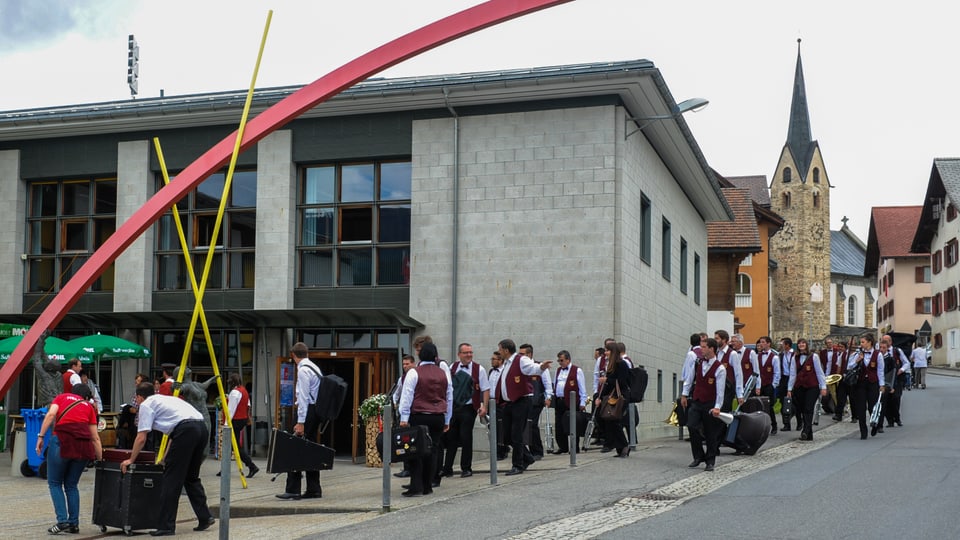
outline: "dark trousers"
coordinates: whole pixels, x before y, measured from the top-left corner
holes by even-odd
[[[886,419],[888,424],[892,424],[901,421],[900,416],[900,411],[901,401],[904,385],[903,376],[896,378],[896,381],[884,396],[883,415]]]
[[[723,422],[709,414],[715,403],[706,403],[692,400],[688,402],[687,421],[687,426],[690,433],[690,438],[692,454],[695,461],[704,462],[711,465],[715,464],[716,457],[719,452],[720,439],[724,429]],[[706,444],[706,450],[703,449]]]
[[[510,437],[509,433],[506,431],[504,422],[505,408],[503,404],[496,404],[497,454],[497,459],[503,459],[508,455],[510,447],[509,443]]]
[[[532,454],[524,444],[523,439],[530,415],[532,405],[530,397],[523,397],[515,401],[506,403],[504,407],[503,421],[505,438],[512,450],[512,464],[514,468],[524,469],[534,461]]]
[[[877,383],[873,383],[863,380],[852,388],[851,401],[851,407],[854,415],[858,418],[861,437],[866,437],[869,418],[877,401],[879,394],[879,387]]]
[[[849,387],[841,380],[836,386],[836,394],[837,402],[835,406],[835,410],[834,419],[842,419],[844,410],[847,403],[848,395],[850,394]]]
[[[246,448],[245,440],[242,436],[247,425],[247,419],[231,419],[232,432],[236,438],[239,452],[239,457],[244,464],[252,470],[257,468],[257,467],[252,460]]]
[[[414,493],[422,493],[426,494],[432,492],[432,483],[438,470],[440,453],[436,445],[432,445],[432,452],[428,455],[418,459],[410,460],[410,491]],[[444,414],[411,413],[409,420],[411,426],[423,425],[427,427],[432,441],[438,441],[443,437]]]
[[[313,406],[310,406],[304,424],[304,438],[312,442],[316,442],[319,429],[320,422]],[[322,495],[322,488],[320,482],[320,470],[309,470],[304,473],[306,473],[306,488],[304,493],[314,495]],[[299,471],[292,471],[287,474],[285,489],[286,493],[299,495],[303,476],[303,472]]]
[[[458,445],[461,451],[460,471],[472,471],[473,435],[477,413],[472,404],[454,407],[449,430],[446,434],[445,458],[442,471],[447,472],[452,470],[453,463],[456,457]]]
[[[564,416],[569,410],[565,402],[561,399],[557,398],[554,403],[555,407],[555,436],[558,452],[569,452],[569,417],[564,421]],[[575,443],[579,448],[579,436],[575,439]],[[576,414],[574,411],[570,414]]]
[[[181,491],[186,491],[191,506],[200,523],[206,523],[212,516],[207,505],[207,499],[200,478],[200,468],[205,457],[209,433],[203,421],[187,421],[179,423],[170,434],[160,490],[158,529],[175,530]]]
[[[781,413],[784,429],[789,430],[791,427],[791,418],[782,412],[785,402],[788,383],[788,379],[786,376],[782,376],[779,384],[777,388],[777,393],[781,406]]]
[[[604,431],[605,444],[610,447],[614,448],[619,452],[623,450],[629,445],[624,430],[623,417],[617,419],[607,420],[601,419]],[[626,408],[622,411],[626,413]]]
[[[761,386],[759,395],[768,397],[768,407],[767,412],[770,418],[773,432],[777,430],[777,423],[776,416],[773,410],[773,408],[775,401],[775,387],[771,384]]]
[[[529,444],[530,452],[534,457],[544,457],[544,449],[539,426],[539,422],[544,406],[542,405],[531,405],[529,428]]]
[[[800,387],[798,386],[793,389],[793,400],[794,406],[800,413],[803,419],[802,426],[802,433],[806,434],[808,439],[812,440],[812,432],[813,418],[817,399],[819,396],[820,391],[818,387]]]

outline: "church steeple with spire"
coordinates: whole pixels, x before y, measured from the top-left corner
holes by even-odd
[[[771,208],[786,220],[783,229],[770,240],[770,255],[777,266],[774,271],[773,308],[771,327],[777,337],[805,337],[818,341],[829,335],[830,280],[829,183],[819,145],[813,138],[799,40],[798,45],[792,97],[786,141],[783,147],[770,185]]]

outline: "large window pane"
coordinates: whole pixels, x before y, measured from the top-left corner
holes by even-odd
[[[99,214],[116,214],[117,185],[115,180],[103,180],[95,182],[96,195],[94,213]]]
[[[222,254],[214,253],[207,279],[206,289],[219,289],[223,287],[223,279]],[[204,269],[204,264],[207,259],[206,254],[195,254],[193,257],[193,264],[198,286],[201,284],[201,279]]]
[[[253,288],[254,284],[255,254],[251,252],[243,253],[232,253],[228,255],[230,263],[229,270],[229,288]]]
[[[56,250],[56,221],[49,220],[43,221],[35,221],[30,224],[30,229],[31,233],[30,240],[30,254],[53,254]]]
[[[57,204],[58,184],[32,184],[31,209],[31,217],[36,217],[47,216],[54,217],[58,215],[57,208]]]
[[[353,242],[368,242],[372,241],[372,207],[361,207],[359,208],[344,208],[341,212],[341,228],[340,241],[344,243]]]
[[[379,216],[379,242],[410,242],[410,219],[411,205],[393,205],[391,206],[381,206]]]
[[[305,251],[301,253],[300,282],[300,286],[333,286],[333,264],[332,262],[333,254],[331,250],[325,250],[321,251]]]
[[[334,237],[334,212],[333,208],[308,208],[303,211],[302,236],[302,245],[310,246],[319,245],[325,245],[333,243]]]
[[[115,231],[115,219],[113,218],[94,219],[95,234],[94,241],[94,249],[99,248]]]
[[[335,167],[331,166],[313,167],[306,170],[303,193],[303,204],[309,204],[332,203],[335,199]]]
[[[88,215],[90,212],[90,182],[74,183],[63,183],[63,215]]]
[[[338,250],[339,260],[338,284],[341,286],[369,286],[372,282],[372,258],[370,249],[350,250],[342,249]]]
[[[411,162],[402,162],[400,163],[381,163],[380,191],[380,200],[409,200],[411,197]]]
[[[337,342],[338,348],[362,348],[364,349],[372,347],[372,336],[370,331],[362,330],[356,330],[354,331],[338,331],[337,336]]]
[[[222,173],[215,173],[201,183],[196,190],[194,208],[199,209],[218,209],[223,193],[223,189],[225,181],[225,175]]]
[[[409,284],[409,248],[382,248],[377,251],[378,255],[377,266],[377,282],[381,285],[404,285]]]
[[[229,239],[229,247],[255,247],[256,225],[256,216],[255,212],[233,212],[229,213],[230,232]]]
[[[257,198],[257,175],[256,171],[235,171],[233,177],[231,184],[232,196],[230,202],[232,207],[255,207]]]
[[[374,164],[359,164],[357,165],[346,165],[341,168],[341,202],[362,202],[374,200]]]
[[[157,289],[164,290],[185,289],[187,286],[186,280],[187,276],[185,263],[182,255],[161,255],[157,257]]]
[[[157,222],[157,249],[163,251],[167,251],[180,249],[180,244],[174,218],[172,214],[168,214],[161,217]]]
[[[91,285],[91,290],[96,291],[114,291],[114,285],[115,265],[112,264],[108,267],[107,267],[97,280]]]
[[[215,214],[202,214],[194,216],[194,243],[193,247],[207,247],[211,245],[216,218]],[[219,232],[216,245],[222,247],[222,237],[223,233],[221,228]]]
[[[52,258],[45,258],[41,259],[34,259],[30,261],[29,268],[29,292],[42,292],[52,290],[54,286],[55,266],[55,260]]]
[[[86,261],[87,257],[78,256],[73,258],[61,258],[61,272],[60,287],[62,288],[79,270]]]
[[[87,236],[88,224],[85,219],[84,221],[74,221],[62,222],[61,251],[88,251]]]
[[[332,332],[327,330],[309,330],[303,332],[301,339],[310,349],[332,349]]]

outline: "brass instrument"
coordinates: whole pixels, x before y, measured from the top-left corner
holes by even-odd
[[[826,382],[827,388],[829,393],[832,398],[834,404],[837,404],[837,388],[842,380],[843,376],[839,374],[834,374],[826,376]]]
[[[759,379],[755,373],[749,377],[744,386],[744,398],[748,398],[753,395],[754,391],[758,385]]]
[[[668,425],[675,427],[679,427],[679,420],[677,412],[677,409],[679,405],[675,403],[670,415],[665,421]]]

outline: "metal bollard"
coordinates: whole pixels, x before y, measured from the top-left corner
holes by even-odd
[[[229,540],[230,500],[231,468],[231,456],[232,450],[225,451],[221,451],[220,471],[221,475],[220,485],[219,536],[220,540]],[[222,429],[222,436],[224,441],[230,441],[232,436],[231,431],[231,427],[229,423],[225,423]]]
[[[577,420],[579,409],[579,403],[576,391],[570,391],[568,403],[572,405],[569,410],[570,421],[569,422],[568,445],[570,456],[570,466],[575,468],[576,464],[577,444],[578,439],[577,434]]]
[[[381,512],[386,513],[390,511],[390,505],[391,501],[390,497],[391,479],[390,467],[392,458],[392,435],[393,407],[391,403],[387,403],[384,407],[382,414],[383,422],[383,440],[382,463],[382,507]]]
[[[495,402],[490,405],[488,413],[489,417],[488,425],[489,429],[490,463],[490,485],[497,485],[497,408]]]
[[[635,404],[631,403],[628,403],[629,410],[628,411],[628,432],[630,436],[629,443],[629,449],[636,449],[637,441],[636,427],[635,422],[637,413]]]

